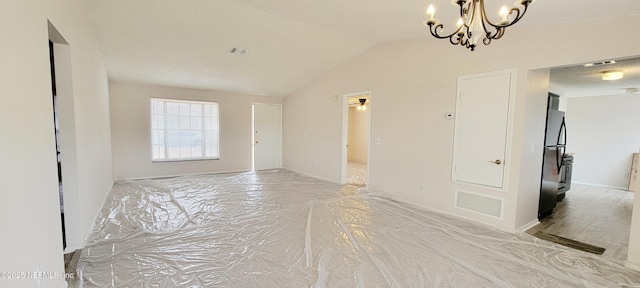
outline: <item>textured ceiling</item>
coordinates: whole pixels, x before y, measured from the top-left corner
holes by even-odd
[[[90,19],[96,34],[110,79],[183,87],[213,89],[259,95],[286,96],[343,62],[382,42],[411,38],[430,37],[423,24],[425,8],[432,2],[437,9],[436,16],[447,23],[446,19],[457,19],[450,0],[408,0],[398,1],[376,0],[134,0],[86,0]],[[534,2],[524,18],[518,25],[529,26],[640,14],[640,0],[539,0]],[[513,0],[487,0],[488,11],[499,9],[503,5],[513,6]],[[249,52],[243,56],[227,53],[233,47],[247,48]]]
[[[632,59],[605,59],[608,60],[614,60],[615,64],[608,64],[585,67],[582,65],[562,68],[552,69],[550,73],[550,81],[565,91],[563,96],[572,97],[579,97],[609,95],[618,95],[628,93],[626,89],[640,89],[640,58],[634,58]],[[602,73],[606,71],[620,71],[624,73],[624,78],[612,81],[606,81],[602,80]]]

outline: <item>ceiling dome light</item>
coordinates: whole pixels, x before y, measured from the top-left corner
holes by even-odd
[[[604,71],[606,72],[602,72],[602,80],[617,80],[623,78],[623,72],[621,71]]]
[[[360,105],[357,108],[357,110],[363,111],[367,109],[367,107],[365,105],[367,99],[365,98],[360,98],[359,101]]]

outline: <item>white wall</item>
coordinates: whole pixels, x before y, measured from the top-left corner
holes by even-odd
[[[61,277],[53,279],[0,279],[0,287],[64,287],[64,274],[53,121],[48,41],[49,37],[47,19],[51,22],[70,45],[70,57],[75,124],[76,165],[78,170],[77,185],[79,192],[76,196],[82,207],[75,207],[77,219],[73,241],[80,242],[94,220],[112,184],[112,177],[108,97],[108,84],[103,62],[86,16],[85,2],[81,0],[13,1],[2,0],[0,4],[0,33],[3,39],[0,50],[0,94],[2,99],[0,129],[0,155],[3,171],[0,175],[3,199],[0,211],[0,229],[3,235],[0,251],[0,272],[23,272],[38,271],[56,273]]]
[[[630,57],[640,53],[635,47],[640,43],[640,39],[630,39],[627,45],[608,45],[633,32],[633,24],[640,24],[640,16],[526,28],[517,26],[510,28],[502,39],[494,41],[490,46],[480,46],[473,52],[426,35],[424,39],[406,40],[380,45],[345,63],[298,92],[285,98],[285,116],[284,165],[288,168],[338,182],[340,178],[340,119],[341,103],[333,100],[333,95],[342,95],[359,91],[371,91],[376,98],[375,108],[371,113],[371,138],[381,140],[379,145],[372,145],[370,152],[369,188],[393,198],[480,221],[505,229],[514,229],[536,222],[547,94],[549,88],[547,68],[587,62],[598,59]],[[453,208],[455,186],[451,181],[451,174],[454,122],[443,118],[445,113],[455,111],[457,76],[505,69],[516,68],[517,75],[512,144],[507,192],[469,187],[465,189],[503,198],[506,206],[503,219],[480,216]],[[420,192],[421,183],[427,184],[427,192]],[[314,103],[313,109],[307,109],[307,103]],[[619,27],[614,32],[606,27]],[[533,145],[533,152],[529,152],[529,145]],[[596,34],[600,39],[593,41]]]
[[[246,171],[251,170],[252,128],[252,102],[282,104],[282,98],[243,95],[235,93],[167,87],[110,81],[110,94],[114,175],[116,179],[149,177],[232,171]],[[150,126],[150,98],[161,98],[218,102],[220,111],[220,160],[191,161],[151,163]]]
[[[640,99],[639,95],[633,94],[626,95],[567,98],[566,120],[568,136],[567,151],[576,153],[572,177],[574,182],[619,189],[627,190],[629,182],[628,174],[631,168],[632,154],[636,152],[640,142],[640,135],[638,131]]]
[[[349,107],[348,148],[347,150],[348,154],[348,161],[363,163],[367,163],[368,158],[369,124],[369,110],[359,110],[355,107]]]
[[[515,177],[511,177],[510,181],[518,181],[516,190],[517,204],[516,208],[512,203],[506,203],[516,210],[514,228],[522,229],[538,223],[537,218],[532,218],[533,214],[537,216],[542,169],[542,148],[546,123],[547,103],[549,88],[549,69],[528,70],[526,77],[520,77],[518,87],[526,87],[525,97],[524,101],[518,101],[519,105],[516,109],[517,113],[524,117],[524,126],[514,131],[514,137],[520,139],[518,147],[513,147],[521,156],[518,163],[519,167],[512,167],[512,172]],[[534,151],[529,150],[533,144]]]

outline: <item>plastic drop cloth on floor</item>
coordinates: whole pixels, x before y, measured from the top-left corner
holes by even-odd
[[[79,261],[80,286],[87,287],[640,287],[640,273],[604,258],[543,241],[526,234],[510,234],[452,217],[430,212],[368,193],[352,185],[343,186],[310,178],[285,170],[274,171],[192,176],[161,179],[116,182],[98,218]]]
[[[366,185],[367,173],[367,163],[351,162],[350,160],[347,164],[347,176],[346,183],[351,185],[364,186]]]

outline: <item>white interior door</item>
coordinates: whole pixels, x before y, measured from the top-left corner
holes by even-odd
[[[512,72],[502,72],[497,73],[460,77],[458,86],[455,151],[454,180],[499,188],[503,188],[504,183],[505,163],[507,141],[509,104],[512,87]]]
[[[268,104],[254,104],[253,108],[254,114],[254,128],[253,143],[254,151],[254,170],[261,170],[281,168],[282,164],[282,136],[281,113],[281,106]]]

